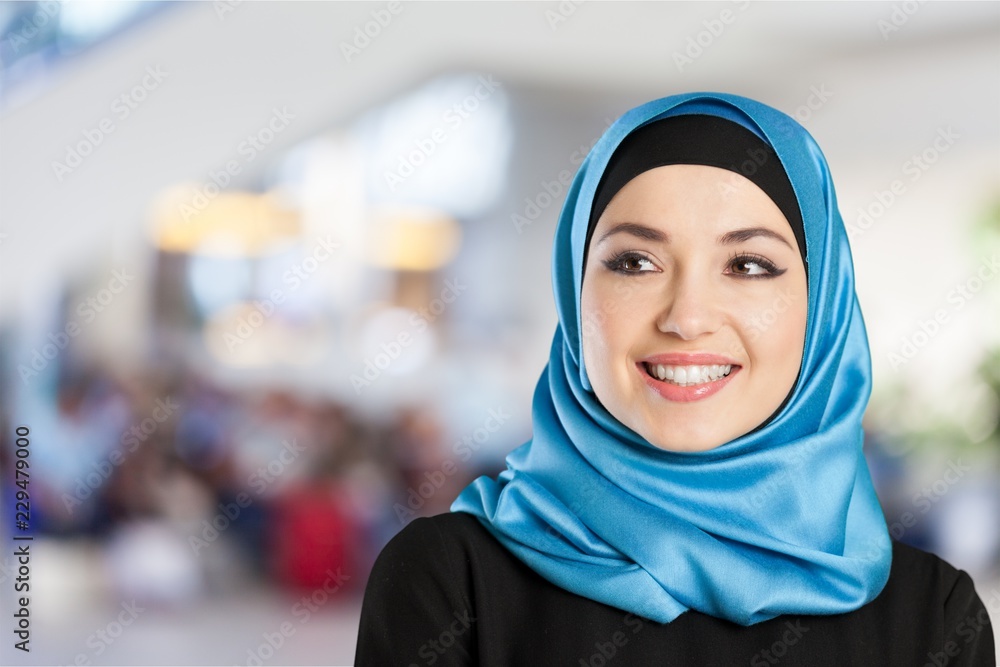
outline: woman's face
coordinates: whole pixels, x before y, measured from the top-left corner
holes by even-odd
[[[669,165],[646,171],[627,183],[614,197],[597,222],[588,250],[581,299],[584,362],[596,396],[610,413],[655,446],[672,451],[699,451],[714,448],[755,429],[774,412],[790,391],[798,375],[803,351],[807,310],[807,281],[794,233],[778,207],[758,186],[739,174],[719,168],[697,165]]]

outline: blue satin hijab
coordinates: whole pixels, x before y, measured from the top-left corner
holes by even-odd
[[[552,275],[559,320],[548,361],[535,390],[532,407],[533,438],[506,456],[507,469],[495,479],[479,477],[459,494],[450,509],[473,514],[514,555],[547,580],[571,592],[665,624],[690,609],[747,626],[784,614],[837,614],[857,609],[878,596],[889,576],[892,546],[862,451],[862,419],[871,391],[871,365],[866,333],[855,290],[851,253],[827,164],[814,139],[792,118],[759,102],[729,94],[693,93],[660,98],[627,112],[612,125],[592,149],[573,180],[556,229]],[[612,416],[594,395],[583,361],[579,310],[585,240],[594,192],[615,148],[633,130],[656,119],[692,113],[722,116],[750,129],[774,148],[790,179],[802,213],[808,257],[808,315],[800,376],[783,408],[766,425],[707,452],[673,452],[657,448]]]

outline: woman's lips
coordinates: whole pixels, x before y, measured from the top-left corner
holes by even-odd
[[[648,386],[665,399],[676,402],[691,402],[706,398],[721,390],[739,371],[741,367],[730,360],[716,355],[704,354],[693,354],[687,355],[670,354],[656,356],[636,363],[636,368]],[[647,371],[647,362],[651,365],[659,364],[673,366],[727,365],[732,367],[727,375],[712,381],[689,386],[683,386],[654,377]],[[687,363],[678,363],[681,360]]]

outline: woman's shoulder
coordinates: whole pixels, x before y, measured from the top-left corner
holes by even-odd
[[[441,564],[441,555],[457,556],[481,553],[484,545],[499,546],[486,529],[475,516],[462,512],[450,512],[432,516],[415,518],[390,539],[379,555],[379,559],[397,562],[425,561],[429,564]]]
[[[473,664],[477,661],[471,628],[478,617],[472,584],[472,555],[477,548],[488,548],[484,529],[472,515],[455,513],[414,519],[389,540],[376,559],[369,576],[362,605],[355,665],[411,664],[416,656],[424,658],[424,664],[432,664],[447,652],[449,664]]]
[[[472,514],[456,512],[416,518],[411,521],[386,543],[375,560],[369,579],[369,587],[376,587],[402,581],[421,586],[464,591],[470,584],[475,561],[484,558],[501,548],[499,544]]]
[[[893,554],[890,578],[887,587],[892,586],[895,592],[929,597],[937,601],[953,603],[977,597],[972,579],[966,571],[957,568],[942,558],[930,552],[893,540]],[[922,586],[913,586],[914,582],[922,582]]]
[[[488,533],[481,523],[474,515],[464,512],[448,512],[431,516],[414,518],[392,539],[404,542],[435,540],[478,540]]]
[[[937,628],[939,636],[934,643],[947,656],[963,655],[962,664],[994,664],[994,637],[988,610],[977,591],[970,575],[937,555],[894,540],[892,568],[888,583],[873,606],[886,607],[880,611],[890,613],[890,608],[900,613],[901,622],[913,623],[918,613],[927,615],[925,622],[914,624],[924,629]],[[987,599],[1000,601],[1000,591],[992,590]]]

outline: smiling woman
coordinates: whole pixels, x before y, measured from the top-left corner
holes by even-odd
[[[806,275],[790,225],[767,194],[747,178],[719,167],[679,164],[653,168],[633,178],[615,196],[598,220],[584,278],[581,308],[583,320],[596,325],[582,328],[584,356],[594,391],[606,409],[655,446],[674,451],[706,450],[724,444],[762,424],[786,398],[799,372],[806,321]],[[753,319],[784,294],[791,304],[762,337]],[[603,314],[612,302],[617,310],[613,318]]]
[[[870,354],[854,281],[850,250],[826,162],[811,136],[791,118],[760,103],[733,95],[697,93],[659,99],[625,113],[594,146],[572,184],[555,235],[553,277],[559,323],[533,402],[533,438],[507,456],[507,469],[495,479],[482,476],[461,492],[448,514],[412,521],[380,554],[367,585],[355,664],[604,665],[613,658],[630,664],[745,664],[870,665],[994,665],[993,639],[988,617],[968,575],[929,554],[890,540],[862,451],[861,421],[871,390]]]

